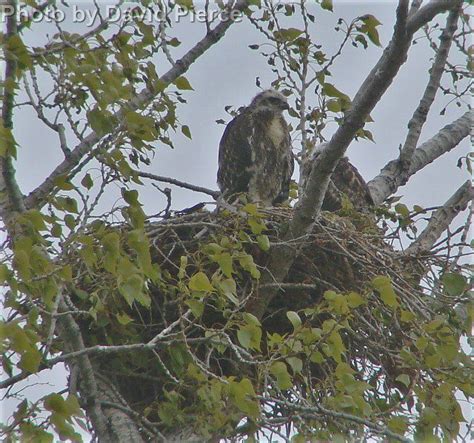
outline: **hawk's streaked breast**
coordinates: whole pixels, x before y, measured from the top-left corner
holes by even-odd
[[[282,114],[288,105],[285,97],[276,91],[268,90],[257,95],[250,105],[246,108],[227,125],[219,146],[219,159],[218,184],[224,196],[228,198],[239,193],[248,193],[250,199],[263,205],[268,206],[282,202],[288,198],[290,181],[293,170],[293,159],[288,126]]]

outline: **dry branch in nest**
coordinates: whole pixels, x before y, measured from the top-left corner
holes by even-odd
[[[190,366],[210,379],[223,380],[245,376],[255,380],[262,379],[262,370],[269,355],[275,355],[274,337],[292,338],[297,327],[319,332],[320,338],[312,338],[292,353],[303,361],[306,381],[298,387],[303,397],[311,396],[320,400],[330,395],[334,388],[328,380],[344,353],[344,360],[354,369],[363,373],[381,396],[388,397],[395,387],[407,396],[418,374],[400,357],[403,348],[413,341],[413,335],[426,333],[416,321],[429,321],[435,317],[429,297],[423,292],[419,282],[427,263],[401,256],[385,242],[383,233],[369,216],[354,212],[346,216],[323,212],[311,234],[284,244],[287,248],[300,247],[301,252],[293,264],[286,281],[270,283],[280,289],[261,321],[261,340],[254,344],[255,337],[238,335],[244,331],[251,331],[252,326],[241,317],[248,297],[257,297],[261,286],[259,276],[264,273],[272,245],[281,244],[292,213],[290,208],[275,208],[258,211],[249,204],[237,214],[223,211],[218,214],[205,211],[148,224],[146,228],[153,264],[159,271],[159,277],[146,285],[151,304],[134,302],[130,307],[118,294],[116,279],[109,273],[97,273],[80,289],[96,294],[102,307],[98,314],[100,327],[89,331],[90,344],[157,343],[153,349],[96,359],[101,372],[114,381],[126,401],[138,412],[145,412],[150,419],[159,420],[157,412],[172,393],[179,397],[183,410],[196,415],[200,400],[197,390],[199,376],[190,374]],[[77,275],[87,275],[86,267],[78,256]],[[131,230],[122,226],[105,230],[120,231],[123,239]],[[396,380],[402,372],[411,379],[402,383]],[[288,312],[296,313],[301,325],[295,324]],[[129,320],[124,329],[123,312]],[[126,240],[122,240],[124,251],[128,248]],[[99,288],[106,288],[103,298]],[[134,251],[128,251],[133,262]],[[83,328],[92,327],[85,322]]]

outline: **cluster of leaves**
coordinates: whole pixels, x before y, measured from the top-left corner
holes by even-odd
[[[326,290],[321,301],[297,312],[287,311],[288,328],[286,333],[271,331],[250,313],[242,312],[243,296],[252,291],[247,285],[257,288],[260,273],[254,259],[269,246],[264,219],[255,206],[248,203],[243,209],[243,217],[223,213],[227,230],[212,234],[210,241],[202,242],[197,249],[179,257],[179,266],[174,273],[162,268],[160,288],[169,292],[168,297],[181,304],[180,313],[189,308],[194,318],[193,324],[203,331],[207,356],[214,364],[204,365],[199,346],[175,344],[162,354],[163,364],[180,384],[169,383],[160,398],[145,407],[145,414],[153,418],[157,413],[163,427],[173,429],[189,423],[189,416],[195,417],[196,430],[210,437],[215,432],[231,432],[242,419],[248,424],[241,431],[250,435],[278,414],[278,401],[291,401],[304,408],[318,408],[363,418],[400,435],[411,431],[430,439],[438,432],[445,436],[456,436],[463,418],[455,396],[456,389],[461,389],[466,396],[471,395],[466,358],[458,343],[465,326],[453,313],[425,318],[422,310],[415,309],[398,294],[390,278],[382,275],[374,277],[361,292],[340,293]],[[295,438],[326,438],[347,437],[361,431],[360,425],[340,422],[319,411],[312,419],[293,423],[298,431]],[[460,295],[468,289],[466,279],[452,272],[443,279],[446,293]],[[379,325],[380,337],[370,333],[361,321],[361,316]],[[108,300],[103,309],[113,310],[120,304]],[[233,361],[233,369],[223,370],[222,361]],[[183,332],[189,337],[197,337],[195,328]],[[372,343],[370,353],[366,349],[367,340]],[[250,255],[248,247],[257,247]],[[409,410],[416,410],[410,419]]]
[[[217,433],[231,435],[238,423],[246,423],[238,432],[251,436],[278,416],[282,402],[308,411],[304,420],[287,416],[285,423],[295,426],[295,439],[320,438],[348,438],[362,431],[361,424],[330,415],[340,413],[361,418],[399,434],[413,432],[426,439],[436,435],[455,436],[463,419],[455,394],[459,389],[467,396],[472,395],[467,360],[459,345],[459,340],[467,325],[453,312],[442,311],[434,317],[414,308],[397,290],[389,277],[377,275],[358,292],[341,293],[331,290],[325,292],[322,299],[301,310],[286,312],[286,332],[273,330],[243,309],[247,297],[257,290],[260,277],[259,264],[269,248],[274,232],[268,229],[266,218],[253,203],[243,206],[240,214],[224,212],[220,216],[223,228],[209,233],[205,240],[183,247],[178,255],[169,256],[176,265],[171,268],[162,260],[156,259],[156,250],[164,246],[150,242],[150,232],[135,191],[122,190],[127,206],[121,210],[130,225],[120,229],[98,221],[68,237],[69,249],[77,261],[71,273],[71,259],[66,271],[60,266],[36,259],[34,245],[24,239],[15,246],[13,268],[1,267],[2,280],[32,298],[43,297],[46,305],[52,307],[59,277],[67,283],[77,307],[90,313],[88,344],[112,344],[139,343],[163,328],[152,319],[150,325],[143,323],[142,314],[153,310],[160,293],[179,306],[166,321],[168,325],[188,310],[193,317],[160,353],[159,365],[132,354],[107,360],[107,370],[119,369],[133,362],[133,370],[145,374],[152,368],[162,390],[158,397],[141,406],[146,416],[159,419],[161,429],[177,429],[195,416],[195,428],[205,437]],[[11,367],[19,357],[22,370],[35,373],[44,361],[37,344],[46,341],[44,320],[38,320],[38,311],[31,310],[25,320],[3,323],[2,328],[5,348],[15,353],[9,357]],[[69,426],[81,416],[62,396],[42,398],[43,409],[51,412],[47,420],[59,434],[72,440],[78,439]],[[18,410],[17,430],[24,436],[43,431],[29,420],[39,404],[24,404]],[[442,280],[447,295],[460,298],[469,287],[466,279],[456,273],[446,273]],[[27,214],[22,222],[36,232],[54,224],[37,215]],[[11,307],[22,310],[22,301],[11,297]],[[361,318],[374,324],[369,330]],[[54,353],[64,347],[56,342]]]

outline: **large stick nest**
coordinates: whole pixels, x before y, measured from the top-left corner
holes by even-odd
[[[164,398],[164,392],[182,375],[181,393],[189,406],[193,401],[192,381],[187,386],[181,369],[184,361],[193,362],[209,373],[218,376],[255,376],[255,368],[248,361],[253,357],[247,352],[236,352],[240,345],[232,328],[227,328],[230,318],[245,309],[245,302],[250,296],[257,297],[263,283],[244,269],[236,267],[233,277],[236,283],[238,301],[229,307],[215,298],[209,297],[201,317],[184,316],[189,306],[184,300],[180,288],[183,257],[186,257],[186,272],[188,276],[204,271],[210,280],[219,270],[218,264],[202,258],[208,253],[206,248],[232,241],[243,243],[242,251],[251,255],[262,276],[266,271],[266,264],[272,249],[266,252],[258,240],[259,235],[266,234],[271,245],[281,245],[292,213],[290,208],[270,208],[259,213],[267,229],[258,235],[252,232],[249,214],[212,213],[204,211],[148,224],[146,231],[150,242],[153,262],[160,266],[161,282],[149,286],[152,302],[150,309],[136,306],[127,311],[133,322],[127,325],[128,338],[111,314],[102,328],[89,329],[90,343],[122,344],[147,341],[181,318],[182,322],[176,333],[153,353],[146,351],[100,359],[101,370],[114,380],[124,398],[138,411],[148,410]],[[350,297],[351,293],[363,294],[369,302],[350,311],[350,324],[343,336],[347,359],[354,368],[362,365],[373,372],[375,379],[383,380],[385,392],[397,385],[400,349],[409,338],[394,311],[373,287],[373,279],[378,276],[390,277],[401,310],[413,313],[415,318],[429,319],[432,315],[419,284],[423,264],[403,258],[386,243],[383,234],[371,217],[355,213],[345,216],[324,212],[310,235],[284,243],[285,247],[301,249],[285,281],[265,283],[266,287],[272,286],[280,288],[262,319],[262,356],[265,352],[267,337],[272,334],[292,334],[293,327],[287,316],[287,311],[299,311],[302,319],[313,327],[319,327],[329,315],[305,316],[302,310],[318,306],[330,291]],[[205,338],[206,330],[223,331],[235,345],[221,353],[212,351]],[[326,362],[320,365],[311,362],[311,375],[319,382],[335,368],[333,364]],[[90,292],[101,285],[113,289],[115,285],[114,279],[105,274],[82,288]],[[110,297],[109,313],[127,309],[126,304],[117,297]],[[118,230],[125,234],[129,228],[122,226]],[[78,261],[78,272],[85,266]]]

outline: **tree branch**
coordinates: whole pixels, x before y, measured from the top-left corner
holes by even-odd
[[[431,21],[435,16],[448,10],[458,8],[462,1],[458,0],[431,0],[428,4],[422,7],[415,13],[411,16],[407,22],[407,29],[408,33],[413,34],[419,29]]]
[[[363,127],[368,116],[392,82],[399,69],[406,59],[412,36],[406,32],[406,24],[408,12],[408,0],[400,0],[397,10],[397,16],[392,39],[379,60],[369,74],[357,92],[343,122],[326,146],[317,157],[306,181],[305,189],[294,209],[294,214],[290,224],[286,240],[300,237],[313,229],[314,223],[320,212],[331,175],[340,159],[343,155],[359,129]],[[267,265],[268,271],[261,280],[261,285],[283,281],[299,251],[299,248],[292,248],[282,245],[273,248]],[[267,306],[279,290],[275,288],[262,288],[256,295],[250,298],[246,308],[260,319],[263,315]]]
[[[294,213],[286,239],[298,238],[312,230],[315,221],[319,214],[329,182],[332,173],[359,129],[363,127],[369,115],[390,85],[407,57],[413,34],[420,27],[434,18],[437,14],[460,4],[461,0],[446,2],[433,1],[408,18],[408,0],[400,0],[396,12],[397,17],[392,38],[381,57],[369,74],[354,97],[351,107],[345,115],[344,121],[315,161],[306,183],[305,188],[294,209]],[[283,245],[272,248],[266,271],[260,282],[262,286],[276,282],[282,282],[299,252],[299,248],[292,248]],[[265,312],[266,308],[279,289],[266,287],[259,290],[257,294],[250,298],[246,308],[260,319]]]
[[[337,418],[350,421],[356,423],[366,426],[374,433],[384,435],[398,441],[409,443],[411,440],[408,439],[399,434],[395,433],[384,427],[363,418],[343,412],[330,410],[320,405],[314,407],[295,404],[290,402],[273,398],[268,399],[259,395],[259,399],[282,405],[291,410],[300,412],[301,414],[312,416],[316,418],[322,414],[333,418]]]
[[[328,185],[330,177],[340,159],[343,155],[359,129],[363,127],[368,116],[392,82],[400,67],[405,62],[410,44],[411,36],[406,33],[405,26],[408,9],[408,0],[401,0],[397,9],[397,19],[392,39],[382,56],[361,86],[355,96],[351,107],[345,116],[344,123],[340,126],[327,145],[316,159],[308,178],[303,193],[296,206],[291,225],[291,231],[294,236],[299,236],[311,229],[313,223],[320,211]]]
[[[17,88],[17,65],[16,58],[9,47],[9,43],[13,37],[17,36],[17,30],[16,9],[18,5],[16,0],[9,0],[5,6],[13,9],[15,13],[7,15],[6,22],[6,32],[4,36],[3,47],[5,62],[5,75],[3,83],[3,95],[1,116],[2,122],[0,129],[3,133],[2,142],[3,146],[0,145],[0,215],[6,226],[14,227],[14,220],[17,213],[23,211],[22,195],[17,183],[15,176],[15,171],[12,160],[16,157],[16,143],[12,134],[13,122],[13,113],[15,89]]]
[[[417,255],[429,252],[431,248],[442,234],[449,226],[455,217],[461,212],[466,209],[467,205],[474,199],[474,190],[469,179],[446,201],[444,205],[433,213],[428,224],[415,241],[405,250],[404,255]]]
[[[44,204],[47,196],[55,187],[55,179],[59,176],[70,174],[74,168],[81,160],[106,134],[98,134],[92,130],[71,152],[68,158],[58,165],[45,181],[29,194],[25,199],[25,204],[27,208],[39,208]],[[205,52],[222,38],[230,26],[234,23],[229,17],[235,11],[242,11],[247,5],[247,0],[237,0],[235,4],[224,19],[180,59],[176,61],[173,67],[160,78],[160,82],[166,85],[170,84],[179,77],[184,74],[195,61]],[[146,87],[144,90],[128,103],[126,109],[122,109],[115,114],[114,121],[120,122],[123,121],[125,113],[143,108],[150,104],[155,96],[155,92]],[[114,127],[109,132],[110,134],[118,128]]]
[[[442,155],[450,151],[454,148],[470,133],[474,116],[474,111],[471,110],[450,124],[441,129],[434,137],[419,146],[415,151],[412,157],[408,171],[404,172],[400,166],[399,159],[392,160],[384,166],[378,176],[371,180],[368,184],[373,200],[376,205],[381,203],[392,194],[400,187],[406,184],[409,178]]]
[[[408,124],[409,131],[400,154],[400,159],[402,168],[408,170],[410,166],[411,159],[416,148],[423,126],[426,121],[428,113],[439,88],[440,82],[449,53],[454,33],[457,28],[457,24],[461,8],[459,7],[452,10],[449,15],[447,21],[446,26],[440,37],[441,42],[434,61],[428,83],[421,100]]]
[[[167,183],[183,188],[202,193],[207,194],[211,196],[215,199],[220,195],[220,192],[199,186],[187,183],[173,178],[161,176],[150,173],[138,171],[134,171],[141,177],[142,177],[161,182]]]
[[[10,52],[8,45],[8,40],[17,35],[17,24],[16,19],[17,1],[10,0],[8,6],[14,8],[15,13],[8,15],[7,20],[6,44],[4,45],[5,59],[5,77],[2,107],[2,123],[3,141],[5,145],[0,147],[3,152],[0,156],[0,216],[13,243],[22,232],[22,227],[16,224],[17,215],[25,211],[23,197],[16,181],[12,160],[15,156],[15,142],[11,133],[13,125],[12,119],[14,100],[14,92],[16,88],[17,66],[15,55]],[[96,382],[91,364],[88,355],[80,356],[77,361],[81,371],[82,393],[86,401],[88,411],[100,441],[113,443],[118,440],[110,434],[107,424],[107,420],[100,407]],[[60,333],[61,338],[75,350],[83,349],[84,345],[79,327],[73,317],[69,314],[59,318]],[[60,291],[58,291],[59,303],[59,312],[66,312],[68,308],[63,299]]]

